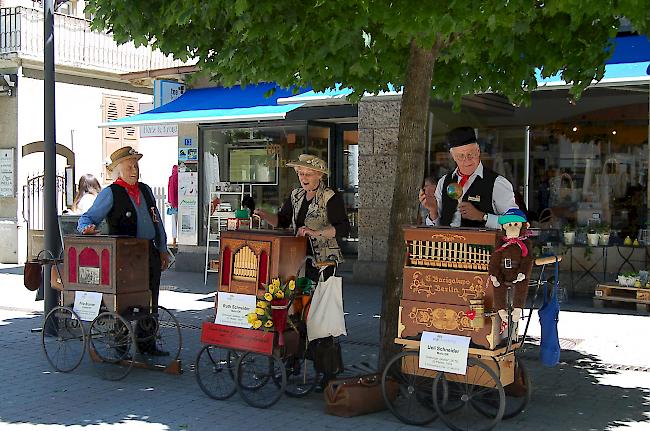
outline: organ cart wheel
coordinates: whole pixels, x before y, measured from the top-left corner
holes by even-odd
[[[136,340],[139,350],[143,350],[141,346],[152,347],[169,353],[169,356],[155,356],[147,355],[145,350],[143,357],[149,365],[167,367],[179,358],[182,345],[182,338],[180,325],[176,317],[167,309],[159,305],[157,314],[152,313],[138,318],[136,325]],[[142,336],[141,334],[151,334]]]
[[[532,383],[526,368],[523,363],[517,358],[515,358],[515,382],[504,387],[505,397],[505,409],[502,419],[509,419],[514,417],[523,412],[527,406],[531,398],[532,390]],[[499,400],[489,396],[496,394],[487,394],[480,402],[475,404],[476,409],[488,416],[494,416],[499,405]]]
[[[287,381],[287,376],[285,367],[281,359],[275,356],[270,356],[252,352],[246,352],[238,360],[236,372],[236,380],[237,390],[242,398],[251,406],[259,408],[267,408],[275,404],[280,398],[286,389]]]
[[[292,355],[290,355],[283,360],[286,371],[286,385],[285,392],[288,396],[296,398],[303,397],[312,392],[318,383],[319,374],[316,371],[312,360]],[[278,384],[280,375],[273,376]]]
[[[67,307],[57,306],[52,309],[47,315],[44,321],[42,332],[42,346],[47,359],[54,369],[60,372],[69,372],[74,370],[81,362],[85,353],[86,335],[85,329],[82,322],[77,314],[71,309]]]
[[[90,326],[89,346],[93,364],[104,379],[113,381],[122,379],[129,373],[133,365],[133,359],[136,352],[136,344],[133,330],[130,323],[120,315],[112,312],[103,312],[94,319]]]
[[[455,431],[473,430],[480,431],[491,430],[502,418],[505,408],[505,394],[504,389],[496,372],[479,359],[469,357],[467,363],[467,373],[463,376],[448,374],[441,372],[436,376],[433,385],[433,393],[444,393],[444,397],[434,398],[434,406],[442,421],[451,429]],[[486,399],[491,402],[486,404]],[[486,407],[490,406],[491,410]]]
[[[432,393],[433,378],[431,378],[405,372],[403,365],[407,363],[414,365],[414,370],[417,370],[418,360],[418,350],[408,350],[397,354],[389,361],[382,374],[382,392],[386,405],[397,418],[404,423],[411,425],[425,425],[435,420],[437,416],[433,406]]]
[[[238,356],[236,352],[213,345],[205,345],[198,354],[195,363],[195,374],[198,384],[205,394],[214,399],[220,400],[224,400],[230,397],[236,392],[237,388],[235,378],[235,373]]]

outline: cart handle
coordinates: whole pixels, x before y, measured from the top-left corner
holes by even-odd
[[[536,258],[534,262],[536,266],[540,266],[554,263],[558,262],[558,263],[562,261],[562,256],[548,256],[546,257]]]

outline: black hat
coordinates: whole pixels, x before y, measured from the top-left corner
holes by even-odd
[[[451,130],[447,135],[447,139],[449,148],[457,147],[473,143],[477,143],[477,139],[473,128],[465,126],[466,127],[459,127]]]

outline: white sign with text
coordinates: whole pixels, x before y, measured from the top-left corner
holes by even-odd
[[[256,299],[255,295],[250,295],[222,292],[218,292],[218,298],[215,323],[218,324],[243,328],[250,328],[251,326],[247,319],[247,315],[255,312],[256,306]]]
[[[102,300],[102,293],[98,292],[76,291],[75,294],[75,298],[73,310],[79,317],[82,321],[93,321],[98,315]]]
[[[422,335],[420,343],[419,358],[419,367],[432,370],[464,375],[466,374],[468,353],[470,337],[430,332],[424,331]]]

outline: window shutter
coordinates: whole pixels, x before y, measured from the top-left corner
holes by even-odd
[[[103,129],[103,141],[102,146],[104,162],[110,161],[110,156],[115,150],[128,145],[137,150],[139,136],[137,127],[109,127]],[[134,115],[138,113],[139,107],[137,99],[110,95],[103,95],[102,114],[102,122],[107,122],[128,116]],[[106,163],[104,163],[103,169],[104,173],[104,179],[106,182],[114,180],[111,173],[107,168]]]

